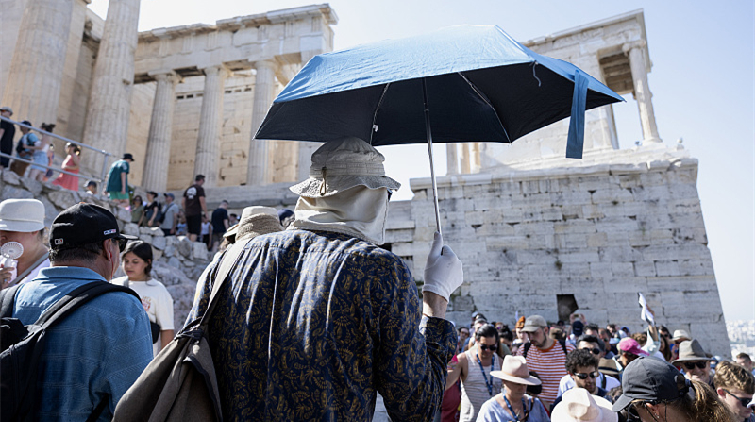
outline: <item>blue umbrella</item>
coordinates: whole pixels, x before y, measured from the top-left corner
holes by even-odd
[[[571,116],[566,152],[566,158],[582,158],[585,110],[624,100],[617,94],[570,63],[537,54],[517,42],[497,26],[454,26],[411,38],[378,42],[320,55],[311,59],[276,98],[254,138],[259,139],[326,142],[348,136],[358,137],[376,146],[383,145],[428,142],[437,224],[440,229],[434,171],[432,164],[432,142],[451,143],[474,142],[511,142],[537,129]]]

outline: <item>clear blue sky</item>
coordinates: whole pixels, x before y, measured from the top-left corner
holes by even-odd
[[[409,36],[456,24],[496,24],[521,42],[642,8],[645,13],[649,53],[654,66],[648,78],[660,134],[666,145],[674,144],[681,137],[692,156],[699,159],[698,188],[717,280],[726,319],[755,319],[755,197],[755,149],[755,94],[754,89],[755,11],[752,1],[731,0],[707,1],[528,1],[490,0],[484,1],[408,0],[334,0],[329,3],[341,20],[335,30],[335,48],[340,49],[362,43]],[[142,0],[139,30],[197,23],[213,23],[217,20],[314,3],[294,0]],[[417,159],[426,155],[425,146],[402,147],[399,154],[394,147],[385,148],[387,172],[406,185],[394,198],[407,199],[411,196],[409,178],[429,176],[428,167],[416,165]],[[629,148],[642,137],[635,101],[630,98],[627,103],[614,106],[621,148]],[[102,16],[106,14],[107,0],[94,0],[91,7]],[[445,166],[443,147],[437,148],[436,160],[442,173]]]

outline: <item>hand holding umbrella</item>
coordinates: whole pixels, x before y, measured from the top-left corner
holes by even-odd
[[[438,232],[436,232],[431,247],[424,275],[424,280],[423,293],[430,292],[443,297],[448,302],[452,293],[462,284],[463,278],[462,263],[449,246],[443,244],[443,236]]]

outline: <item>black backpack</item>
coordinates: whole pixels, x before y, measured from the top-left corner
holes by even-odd
[[[0,421],[28,421],[35,420],[35,401],[38,396],[37,387],[39,361],[45,345],[46,330],[65,318],[82,305],[97,296],[110,292],[124,292],[139,297],[131,289],[102,281],[95,281],[78,287],[63,297],[42,314],[33,325],[24,326],[18,318],[12,318],[13,305],[15,296],[21,285],[17,285],[0,292],[0,365]],[[98,405],[87,421],[95,421],[109,403],[106,397]]]

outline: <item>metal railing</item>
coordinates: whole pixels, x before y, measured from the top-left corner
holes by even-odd
[[[113,155],[107,151],[99,149],[83,143],[72,140],[37,127],[26,125],[20,122],[1,116],[0,119],[19,127],[24,127],[65,142],[74,144],[78,146],[95,152],[104,155],[103,166],[100,176],[98,177],[92,174],[81,173],[77,174],[66,171],[58,167],[53,167],[36,163],[34,161],[7,154],[0,152],[0,157],[5,157],[11,160],[16,160],[31,164],[61,173],[82,177],[102,183],[105,179],[110,162],[110,158]]]

